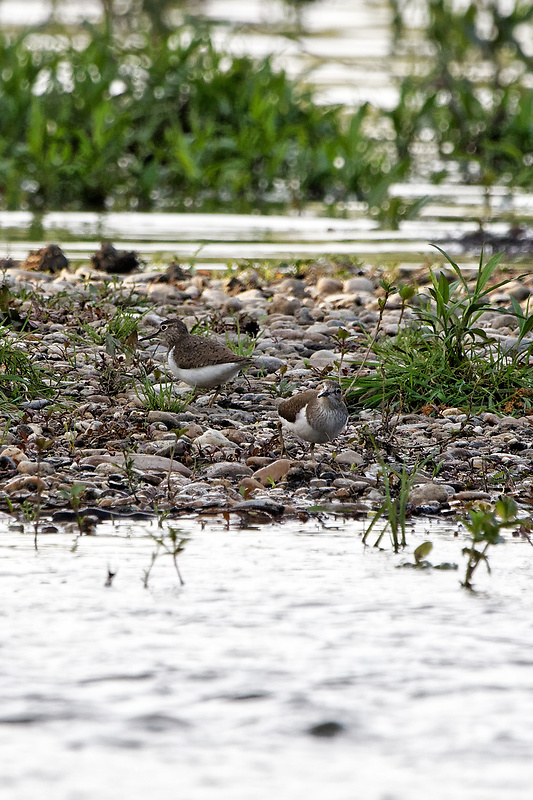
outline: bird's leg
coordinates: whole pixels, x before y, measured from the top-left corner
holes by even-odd
[[[213,405],[215,400],[219,394],[220,392],[220,385],[215,391],[208,405],[208,406],[210,409]]]
[[[310,445],[310,454],[311,458],[313,461],[315,460],[314,455],[315,442],[311,442]]]
[[[287,453],[283,436],[282,423],[278,421],[278,430],[280,442],[280,457],[284,457]]]

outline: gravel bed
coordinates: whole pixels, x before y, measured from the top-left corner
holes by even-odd
[[[400,414],[384,419],[380,413],[363,409],[352,413],[346,431],[332,443],[317,446],[311,460],[308,445],[285,433],[286,453],[281,454],[276,405],[291,393],[316,386],[325,375],[335,375],[341,355],[337,333],[343,327],[353,338],[342,365],[346,374],[354,375],[378,319],[379,275],[371,269],[343,280],[327,275],[324,266],[303,280],[284,277],[268,281],[250,268],[229,279],[178,273],[175,279],[153,270],[114,277],[88,266],[51,273],[8,264],[4,280],[11,293],[10,313],[28,322],[22,333],[9,328],[8,341],[30,353],[55,389],[51,399],[33,401],[1,413],[3,434],[0,449],[0,509],[30,517],[38,512],[58,522],[83,516],[88,533],[100,519],[115,515],[236,514],[244,524],[324,513],[365,517],[384,502],[383,464],[399,473],[405,467],[413,477],[408,509],[413,515],[462,515],[471,504],[492,502],[503,492],[514,497],[526,514],[532,501],[533,416],[507,417],[488,412],[472,415],[459,408],[434,409],[433,414]],[[221,342],[236,338],[235,319],[239,319],[241,331],[259,331],[252,368],[223,389],[212,408],[207,394],[186,405],[189,388],[174,381],[173,391],[183,408],[172,412],[146,409],[142,375],[155,387],[165,379],[166,350],[152,342],[139,344],[132,354],[113,347],[105,337],[111,319],[120,307],[139,320],[139,337],[151,332],[165,317],[180,316],[189,327],[205,321]],[[489,334],[511,345],[517,336],[513,317],[487,312],[480,321]],[[401,311],[392,297],[383,316],[382,335],[395,336]],[[524,301],[529,297],[531,280],[525,278],[505,288]],[[413,315],[407,310],[400,323],[409,326]]]

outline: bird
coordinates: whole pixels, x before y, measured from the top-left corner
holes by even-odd
[[[313,457],[315,444],[334,440],[344,429],[348,420],[348,410],[342,398],[341,387],[332,381],[324,381],[314,390],[310,390],[299,393],[281,402],[278,407],[280,422],[301,439],[310,443],[310,453]],[[280,432],[283,450],[283,440],[280,426]]]
[[[174,376],[194,388],[195,394],[198,389],[217,389],[209,405],[213,404],[221,385],[232,379],[243,369],[253,363],[251,358],[237,355],[226,346],[213,339],[189,333],[186,325],[180,318],[163,320],[155,333],[141,338],[142,340],[157,338],[168,348],[168,366]]]

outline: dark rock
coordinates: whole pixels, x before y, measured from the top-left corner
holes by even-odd
[[[309,728],[308,733],[316,737],[327,738],[331,738],[338,735],[344,731],[345,727],[341,724],[335,721],[330,721],[321,723]]]
[[[31,251],[22,266],[25,269],[35,270],[52,273],[56,273],[68,268],[69,262],[59,246],[55,244],[50,244],[36,251]]]
[[[249,500],[237,503],[231,508],[231,511],[238,512],[260,512],[268,514],[270,516],[279,516],[283,514],[285,507],[280,503],[265,499],[259,499],[255,500]]]
[[[109,242],[104,242],[101,246],[100,250],[95,252],[91,258],[94,268],[109,274],[123,274],[132,272],[139,267],[139,261],[137,255],[134,251],[119,251]]]

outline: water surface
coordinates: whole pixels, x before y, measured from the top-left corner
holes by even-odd
[[[155,563],[148,590],[141,583],[154,546],[145,523],[100,527],[97,536],[75,540],[72,534],[41,535],[35,552],[32,535],[4,529],[1,536],[3,590],[0,737],[0,789],[9,800],[47,796],[65,800],[110,800],[119,797],[270,799],[276,795],[286,800],[324,796],[337,800],[450,800],[530,799],[533,774],[533,597],[530,590],[533,551],[528,544],[512,540],[493,551],[493,575],[479,574],[477,595],[460,589],[458,572],[420,572],[396,567],[412,557],[362,547],[360,522],[314,522],[245,529],[208,519],[203,528],[199,521],[180,520],[181,531],[190,537],[180,562],[186,584],[181,589],[168,556]],[[431,521],[409,537],[413,547],[428,536],[434,543],[432,562],[461,561],[462,540]],[[108,569],[118,570],[111,588],[104,586]],[[333,737],[316,736],[327,722]]]

